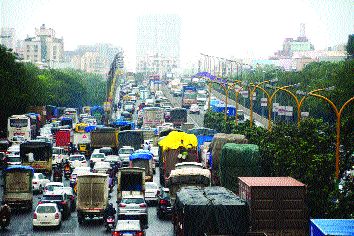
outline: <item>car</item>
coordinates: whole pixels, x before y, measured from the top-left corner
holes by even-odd
[[[157,205],[157,215],[159,219],[165,218],[167,216],[171,216],[172,214],[172,209],[171,202],[170,193],[168,188],[161,188],[158,196]]]
[[[95,164],[93,163],[99,162],[104,160],[105,156],[105,154],[104,153],[100,153],[98,149],[98,153],[92,153],[90,159],[90,166],[92,166]]]
[[[68,198],[70,201],[71,211],[75,211],[76,207],[76,196],[73,190],[73,188],[69,187],[54,187],[54,191],[60,191],[64,193],[68,196]]]
[[[157,184],[153,182],[146,182],[145,185],[145,201],[148,203],[156,205],[158,199],[159,191],[160,193],[159,188]]]
[[[193,104],[191,105],[189,110],[190,114],[200,114],[200,109],[198,105],[197,104]]]
[[[49,183],[50,183],[50,180],[45,177],[42,173],[34,173],[32,181],[32,185],[33,191],[36,191],[43,192],[45,186]]]
[[[150,152],[153,154],[153,158],[155,163],[155,167],[158,166],[159,166],[159,157],[158,153],[159,151],[159,147],[155,146],[152,146],[150,150]]]
[[[101,162],[96,162],[94,165],[92,172],[95,173],[100,173],[109,174],[112,168],[111,167],[110,163],[108,162],[103,161]]]
[[[82,167],[87,166],[86,160],[84,155],[80,154],[73,154],[75,155],[70,155],[69,160],[69,161],[71,168]]]
[[[102,153],[106,155],[104,156],[111,155],[113,154],[113,151],[111,147],[103,147],[99,149],[99,153]]]
[[[9,154],[8,156],[7,154],[6,161],[7,166],[16,165],[21,165],[21,159],[20,155],[13,154]]]
[[[54,189],[54,187],[64,187],[64,184],[61,182],[50,182],[46,184],[45,183],[44,192],[45,194],[48,193],[52,192]]]
[[[129,162],[130,162],[129,158],[132,153],[134,153],[134,148],[130,146],[123,146],[123,147],[119,149],[118,154],[119,157],[122,164],[122,167],[127,167],[129,166]]]
[[[76,183],[77,177],[78,175],[83,174],[89,173],[91,172],[91,168],[89,167],[77,167],[77,169],[76,167],[72,173],[71,172],[70,181],[70,187],[74,187]]]
[[[63,219],[67,219],[70,217],[71,211],[70,201],[67,195],[68,194],[66,194],[59,190],[60,191],[51,191],[53,192],[43,194],[43,196],[38,203],[38,205],[40,205],[44,203],[53,203],[57,204],[60,211],[62,213]]]
[[[56,203],[42,203],[44,204],[39,204],[36,208],[33,214],[33,222],[32,220],[33,229],[35,229],[38,227],[44,227],[53,226],[58,228],[58,230],[61,226],[62,220],[62,215]]]
[[[129,235],[141,236],[145,236],[145,232],[144,228],[139,220],[118,220],[116,224],[115,228],[112,232],[112,236]]]
[[[118,219],[139,219],[144,225],[148,225],[148,216],[147,205],[146,203],[143,195],[125,195],[127,196],[123,196],[118,206]]]

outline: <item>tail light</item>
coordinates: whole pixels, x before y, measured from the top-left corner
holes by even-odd
[[[92,170],[93,173],[97,173],[98,171],[95,169]]]
[[[34,212],[33,217],[33,219],[37,219],[37,214],[38,213]]]
[[[39,183],[35,181],[31,182],[34,184],[38,184]]]
[[[39,200],[38,205],[44,203],[40,201]]]
[[[135,234],[137,236],[143,236],[144,234],[144,232],[140,231]]]
[[[86,161],[82,161],[82,163],[86,163]]]
[[[66,201],[61,201],[60,204],[65,205],[67,204]]]
[[[166,200],[162,199],[159,201],[159,204],[163,205],[167,205],[168,203]]]
[[[119,207],[126,207],[126,204],[122,203],[121,204],[120,202]]]
[[[59,219],[59,213],[57,213],[59,212],[55,213],[55,219]]]
[[[112,231],[112,236],[120,236],[121,235],[120,232],[114,231],[113,233]]]
[[[142,208],[146,208],[148,206],[144,203],[142,203],[138,205]]]

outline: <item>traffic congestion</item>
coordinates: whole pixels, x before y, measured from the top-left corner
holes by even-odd
[[[306,186],[292,177],[260,177],[259,146],[249,143],[244,135],[219,133],[215,130],[202,127],[203,123],[198,121],[209,105],[217,112],[223,103],[207,91],[204,81],[194,78],[185,78],[163,81],[157,76],[150,76],[139,86],[132,76],[116,87],[115,98],[110,111],[100,106],[87,106],[80,108],[69,108],[49,106],[30,107],[27,114],[10,116],[8,120],[8,140],[1,140],[2,190],[1,224],[4,235],[47,234],[94,235],[98,234],[127,235],[276,235],[307,235],[309,221],[306,211]],[[230,114],[239,113],[239,121],[244,122],[244,114],[230,105]],[[276,212],[288,212],[286,219],[280,219]],[[276,191],[278,194],[264,194]]]

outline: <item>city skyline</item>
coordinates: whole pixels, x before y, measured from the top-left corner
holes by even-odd
[[[94,1],[76,1],[72,3],[68,1],[19,0],[17,1],[5,0],[0,3],[1,19],[0,27],[12,27],[16,29],[16,39],[24,39],[28,35],[33,34],[33,29],[39,25],[44,24],[56,30],[57,34],[64,38],[65,51],[73,50],[79,45],[89,45],[97,43],[109,43],[123,48],[127,59],[128,69],[135,69],[136,49],[136,19],[140,16],[148,14],[176,14],[182,18],[181,47],[181,60],[182,66],[187,66],[191,60],[195,63],[201,52],[221,57],[250,58],[263,58],[271,56],[280,49],[285,38],[296,38],[299,34],[299,24],[306,23],[306,35],[314,45],[316,49],[322,49],[347,42],[348,35],[353,33],[354,7],[350,0],[344,0],[332,2],[317,0],[296,0],[280,1],[272,0],[264,2],[255,0],[246,2],[238,1],[223,1],[219,4],[211,1],[195,1],[191,2],[183,1],[165,3],[164,1],[135,1],[120,3],[113,1],[106,1],[102,4],[98,4]]]

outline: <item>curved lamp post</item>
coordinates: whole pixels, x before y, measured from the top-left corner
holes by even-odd
[[[337,181],[339,178],[339,173],[340,155],[340,136],[341,120],[341,116],[345,107],[350,103],[354,101],[354,97],[353,97],[346,101],[342,107],[338,110],[338,109],[334,103],[329,99],[326,97],[322,95],[316,94],[315,92],[311,92],[308,94],[314,97],[319,98],[325,101],[330,104],[334,111],[336,116],[336,154],[335,152],[336,160],[336,171],[335,173]]]
[[[255,84],[251,83],[250,86],[254,86],[254,87],[252,90],[249,86],[250,103],[250,126],[252,129],[253,123],[253,95],[257,88],[261,88],[260,85],[265,84],[263,83],[268,83],[271,81],[267,80],[262,82],[261,82],[257,84]],[[267,92],[265,93],[269,95]],[[264,90],[261,91],[266,91],[262,88]]]

